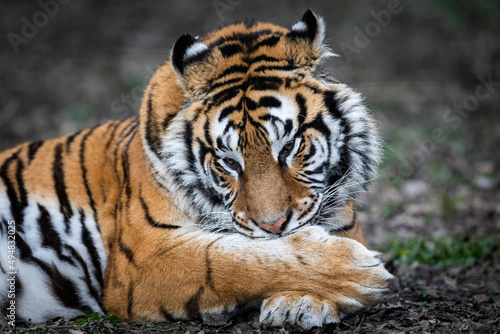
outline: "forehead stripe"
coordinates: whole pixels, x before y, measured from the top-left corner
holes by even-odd
[[[233,112],[238,110],[237,107],[233,106],[229,106],[225,108],[224,108],[221,113],[218,120],[220,122],[227,117]]]
[[[252,51],[254,51],[259,48],[263,46],[267,46],[272,47],[276,46],[276,45],[279,41],[281,37],[281,36],[278,35],[274,35],[261,41],[256,44],[255,45],[252,49]]]
[[[275,97],[269,96],[263,96],[259,101],[259,105],[264,107],[271,108],[277,108],[281,107],[281,102],[277,99]]]
[[[254,40],[261,36],[265,35],[276,34],[282,34],[279,32],[273,31],[269,29],[261,29],[263,30],[258,30],[250,33],[246,33],[234,34],[229,36],[225,36],[221,37],[208,45],[211,48],[221,45],[228,42],[239,41],[241,42]]]
[[[257,90],[276,90],[280,87],[279,86],[283,84],[283,80],[282,79],[278,77],[273,77],[268,76],[264,77],[252,77],[251,80],[252,89]]]
[[[237,53],[243,51],[243,49],[241,45],[236,43],[227,43],[229,44],[222,45],[220,48],[221,53],[224,58],[228,58]]]
[[[224,86],[228,86],[232,84],[240,82],[243,78],[239,77],[236,78],[228,80],[213,84],[211,84],[211,90],[215,90],[219,88],[220,87]]]
[[[221,74],[214,80],[217,80],[225,76],[235,73],[245,73],[248,71],[249,67],[247,66],[238,65],[234,65],[229,67]]]
[[[263,72],[267,70],[271,70],[276,71],[274,70],[290,71],[295,69],[295,67],[293,65],[289,64],[288,65],[278,66],[268,66],[264,65],[259,67],[254,70],[256,72]]]

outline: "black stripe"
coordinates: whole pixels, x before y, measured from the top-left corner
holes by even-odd
[[[119,243],[119,249],[125,256],[128,260],[130,262],[134,264],[135,266],[134,255],[131,249],[125,244],[123,242],[121,238],[121,236],[119,236],[118,245]]]
[[[326,91],[324,94],[324,102],[328,109],[328,112],[336,119],[342,120],[343,116],[342,113],[338,107],[336,100],[336,95],[335,93],[330,91]]]
[[[93,265],[95,269],[95,276],[96,280],[100,283],[101,288],[104,286],[103,281],[103,275],[100,258],[97,252],[97,248],[95,245],[91,235],[85,224],[85,213],[80,209],[80,215],[81,219],[80,220],[82,228],[82,244],[86,247],[90,257]]]
[[[108,140],[105,146],[105,150],[108,150],[111,144],[115,137],[116,133],[117,130],[120,124],[122,124],[122,122],[120,121],[115,121],[108,127],[112,129]],[[109,129],[108,130],[109,132]]]
[[[298,118],[299,126],[303,124],[307,117],[307,109],[305,99],[299,92],[296,96],[296,103],[298,104],[299,108],[299,114]]]
[[[200,315],[199,314],[200,310],[199,305],[199,301],[202,294],[204,290],[203,286],[199,288],[199,289],[189,300],[186,304],[185,306],[185,310],[189,318],[193,319]]]
[[[265,96],[259,99],[259,105],[268,108],[277,108],[281,107],[281,103],[277,98],[270,96]]]
[[[81,141],[79,154],[81,170],[82,172],[82,176],[87,195],[88,196],[90,205],[93,211],[95,220],[97,221],[97,212],[88,181],[87,176],[87,170],[85,166],[85,155],[86,143],[88,139],[88,138],[93,132],[95,128],[91,128],[84,136]]]
[[[238,111],[238,108],[234,106],[229,106],[225,108],[221,111],[218,121],[220,122],[230,115],[232,113],[235,111]]]
[[[291,119],[287,119],[285,122],[285,127],[284,129],[286,133],[291,133],[291,132],[293,128],[293,123]]]
[[[279,32],[273,31],[269,29],[264,29],[260,30],[245,34],[235,34],[221,37],[207,46],[209,46],[209,49],[227,42],[234,41],[240,41],[246,44],[249,44],[260,36],[273,34],[278,35],[283,35]]]
[[[330,130],[324,122],[322,116],[318,115],[314,120],[308,123],[305,123],[299,130],[297,135],[299,135],[306,131],[308,129],[315,129],[326,137],[326,140],[329,141],[331,134]]]
[[[214,91],[220,87],[227,85],[229,85],[239,82],[244,78],[238,77],[232,79],[223,81],[218,83],[212,84],[210,86],[210,90],[213,91]],[[209,107],[208,109],[210,109]]]
[[[224,58],[228,58],[237,53],[243,51],[242,47],[240,44],[232,43],[227,43],[229,44],[222,45],[220,48],[221,53]]]
[[[51,287],[54,293],[62,303],[64,306],[72,308],[79,309],[83,311],[88,311],[89,307],[83,305],[78,295],[76,286],[73,281],[66,277],[54,266],[49,269],[47,265],[47,268],[42,268],[47,274],[51,280]],[[39,266],[41,265],[42,261],[36,261]]]
[[[249,68],[248,66],[237,65],[233,65],[233,66],[228,67],[222,74],[218,76],[215,80],[217,80],[231,74],[237,73],[241,73],[243,74],[247,72]]]
[[[66,307],[80,310],[85,313],[91,313],[92,311],[89,306],[83,304],[78,295],[76,287],[73,281],[72,281],[61,273],[55,265],[49,265],[43,261],[33,256],[30,248],[22,238],[18,237],[16,240],[16,245],[20,251],[19,254],[21,259],[35,264],[45,273],[50,280],[49,285],[56,298]]]
[[[149,208],[147,204],[141,194],[139,194],[139,198],[145,215],[145,217],[149,225],[157,228],[172,229],[177,229],[181,227],[177,225],[163,224],[155,220],[151,217]]]
[[[237,85],[239,86],[235,86],[225,89],[218,93],[213,96],[213,100],[216,105],[220,105],[229,100],[230,100],[238,95],[243,89],[243,85]]]
[[[326,91],[324,95],[324,102],[329,112],[334,118],[339,120],[342,133],[346,136],[344,144],[340,149],[340,157],[339,166],[340,170],[336,170],[338,171],[329,175],[328,180],[329,184],[333,184],[343,175],[347,172],[351,164],[350,156],[348,150],[348,143],[349,139],[347,136],[351,131],[350,125],[344,117],[342,113],[338,107],[338,103],[335,97],[335,92]]]
[[[77,136],[82,132],[78,132],[73,134],[72,134],[67,137],[66,140],[65,147],[66,153],[69,153],[71,150],[71,145],[73,142],[76,136]]]
[[[258,103],[250,98],[246,96],[243,96],[240,101],[239,104],[240,105],[244,105],[245,109],[243,110],[248,111],[252,111],[257,109],[258,107]]]
[[[275,62],[283,61],[282,59],[278,59],[267,55],[262,55],[255,57],[251,59],[250,63],[254,64],[255,63],[262,61]]]
[[[7,195],[9,199],[11,210],[12,215],[16,223],[16,227],[21,233],[23,230],[22,226],[23,220],[23,214],[24,210],[27,205],[27,196],[22,177],[23,167],[24,167],[22,163],[18,158],[21,148],[15,152],[8,158],[4,162],[0,169],[0,175],[7,189]],[[16,159],[18,163],[17,166],[16,175],[17,181],[19,188],[19,199],[13,183],[9,177],[8,172],[10,166]]]
[[[175,117],[178,114],[169,114],[171,115],[167,115],[163,121],[162,126],[163,124],[163,130],[166,130],[168,126],[169,126],[171,122]]]
[[[171,314],[167,312],[163,306],[161,307],[160,308],[160,313],[162,314],[166,321],[170,322],[174,322],[175,320],[175,319]]]
[[[207,117],[207,119],[204,125],[204,131],[205,139],[207,143],[210,147],[213,147],[213,142],[212,138],[210,134],[210,124],[211,124],[209,119]]]
[[[306,161],[310,160],[316,153],[316,145],[312,144],[309,147],[309,152],[304,156],[303,160]]]
[[[321,165],[312,170],[304,170],[302,173],[308,177],[319,174],[319,175],[323,174],[325,166],[323,165]]]
[[[120,136],[120,140],[117,144],[121,144],[123,140],[125,140],[137,127],[139,123],[139,119],[138,117],[135,117],[128,119],[129,123],[120,133],[119,138]]]
[[[273,35],[269,37],[264,39],[257,43],[252,47],[252,51],[256,51],[259,48],[263,46],[267,46],[271,47],[276,46],[276,45],[279,41],[281,37],[282,36],[277,35]]]
[[[130,181],[129,169],[130,165],[129,158],[129,151],[130,145],[136,134],[137,130],[138,123],[137,122],[133,128],[133,132],[131,135],[129,140],[125,146],[123,153],[122,163],[123,175],[124,182],[125,186],[126,204],[125,208],[127,211],[126,217],[127,221],[127,224],[130,224],[129,217],[130,217],[128,213],[130,208],[130,203],[132,192]]]
[[[356,224],[356,213],[354,212],[352,221],[347,225],[333,229],[330,230],[329,233],[332,234],[340,232],[346,232],[354,228]]]
[[[252,77],[250,83],[252,87],[253,90],[276,90],[283,84],[283,80],[280,78],[271,76],[265,77],[257,76],[259,77]]]
[[[23,205],[27,206],[28,202],[28,195],[26,189],[24,185],[23,172],[24,174],[24,165],[23,161],[18,158],[18,160],[16,172],[16,179],[18,187],[20,201]]]
[[[69,220],[73,215],[73,211],[66,192],[66,187],[64,177],[64,165],[62,159],[63,144],[60,143],[56,145],[54,152],[54,158],[52,170],[53,170],[53,177],[55,190],[60,204],[60,210],[63,215],[66,228],[66,232],[68,232],[70,228]]]
[[[191,123],[185,122],[185,147],[187,147],[188,151],[187,158],[188,164],[189,162],[190,169],[193,173],[197,173],[196,167],[195,164],[196,162],[193,150],[193,131]]]
[[[28,163],[32,163],[30,162],[34,159],[37,152],[42,145],[43,145],[44,141],[37,141],[35,142],[31,142],[28,147]]]
[[[289,64],[290,65],[275,65],[271,66],[265,65],[260,66],[255,69],[254,68],[254,72],[262,72],[270,70],[273,71],[277,70],[290,71],[295,69],[295,67]]]
[[[210,257],[209,251],[210,253],[210,248],[218,241],[223,237],[220,237],[214,240],[209,244],[207,246],[205,254],[206,266],[206,284],[211,290],[215,290],[215,285],[212,279],[212,269]]]
[[[84,273],[84,277],[80,276],[81,280],[83,278],[88,289],[90,294],[99,305],[102,310],[104,310],[104,306],[102,302],[101,291],[96,289],[92,283],[89,272],[87,263],[83,259],[80,255],[73,247],[66,245],[65,249],[70,252],[71,256],[76,259],[79,263]]]
[[[49,213],[45,207],[41,205],[37,205],[40,212],[40,216],[38,219],[38,224],[39,228],[42,238],[42,247],[52,248],[56,252],[58,256],[61,260],[75,266],[75,263],[72,258],[67,256],[63,254],[62,250],[63,246],[62,241],[59,234],[56,230],[52,223],[52,220]]]
[[[316,208],[317,198],[318,200],[317,196],[310,205],[305,211],[301,213],[297,219],[300,220],[304,217],[308,215],[312,210]]]
[[[309,189],[313,190],[317,189],[320,190],[324,187],[322,187],[323,181],[315,179],[309,178],[308,178],[304,175],[300,173],[296,173],[297,175],[301,177],[301,178],[293,176],[293,179],[300,183],[304,183],[309,185]],[[316,184],[317,185],[312,185],[312,184]]]
[[[218,193],[212,188],[208,188],[203,184],[201,182],[197,182],[196,187],[203,193],[204,197],[208,199],[214,205],[223,205],[222,200]],[[215,154],[212,149],[206,146],[202,141],[198,139],[197,141],[199,148],[198,159],[202,165],[205,160],[206,155],[210,153],[213,157]],[[219,177],[211,167],[208,172],[210,172],[214,182],[220,185],[221,182]]]
[[[268,114],[264,114],[266,115],[259,116],[259,119],[265,122],[270,121],[274,122],[272,123],[277,123],[284,124],[282,120],[279,118],[275,116]]]
[[[134,131],[136,127],[137,127],[139,122],[137,117],[133,117],[135,118],[128,119],[129,123],[122,129],[119,135],[119,140],[114,144],[115,148],[113,152],[113,154],[114,170],[116,175],[120,175],[120,173],[118,173],[118,164],[119,160],[118,157],[118,153],[120,149],[120,146],[130,133],[130,131]]]
[[[253,232],[253,229],[250,228],[244,225],[243,225],[234,219],[232,221],[238,226],[247,231],[249,231]]]

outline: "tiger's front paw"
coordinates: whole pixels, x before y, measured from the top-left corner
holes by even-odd
[[[315,295],[297,291],[278,293],[270,297],[263,302],[259,319],[261,324],[277,327],[288,325],[301,328],[306,330],[315,327],[320,327],[327,324],[336,323],[340,321],[339,313],[335,305],[324,299]]]

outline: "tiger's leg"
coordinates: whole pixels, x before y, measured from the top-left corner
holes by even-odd
[[[263,300],[277,294],[283,296],[281,310],[300,310],[297,319],[292,320],[269,313],[265,320],[275,324],[288,323],[306,328],[319,325],[317,318],[326,323],[338,320],[342,314],[348,314],[380,301],[387,290],[388,282],[392,277],[384,268],[377,253],[368,250],[358,242],[330,235],[320,227],[310,227],[288,237],[271,240],[257,240],[238,235],[218,235],[180,228],[174,231],[163,231],[156,229],[137,231],[136,237],[148,241],[147,246],[128,254],[114,247],[109,261],[104,300],[107,310],[123,319],[159,320],[197,317],[200,313],[230,311],[237,306],[253,300]],[[300,308],[300,296],[311,296],[327,306]],[[124,238],[123,243],[133,242]]]
[[[320,326],[323,324],[337,322],[340,320],[336,315],[342,315],[335,304],[324,298],[311,293],[293,291],[293,292],[278,293],[266,299],[263,304],[260,319],[260,323],[276,326],[282,325],[288,323],[307,329],[313,326]],[[354,201],[349,201],[343,209],[338,212],[334,218],[336,225],[340,225],[341,227],[330,232],[330,234],[355,240],[366,246],[362,230],[354,208]]]

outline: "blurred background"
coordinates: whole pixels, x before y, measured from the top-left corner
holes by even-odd
[[[123,119],[137,114],[144,88],[156,68],[166,60],[173,42],[183,33],[202,35],[225,24],[246,18],[268,21],[289,27],[299,20],[305,10],[310,7],[327,22],[326,38],[333,51],[342,56],[328,62],[326,66],[334,77],[362,92],[379,125],[385,141],[381,175],[359,205],[369,245],[380,247],[394,240],[409,241],[455,235],[463,240],[471,238],[496,238],[497,250],[500,239],[500,0],[469,0],[299,1],[236,0],[184,1],[110,1],[42,0],[2,2],[0,18],[0,150],[30,140],[47,139],[76,131],[112,119]]]

